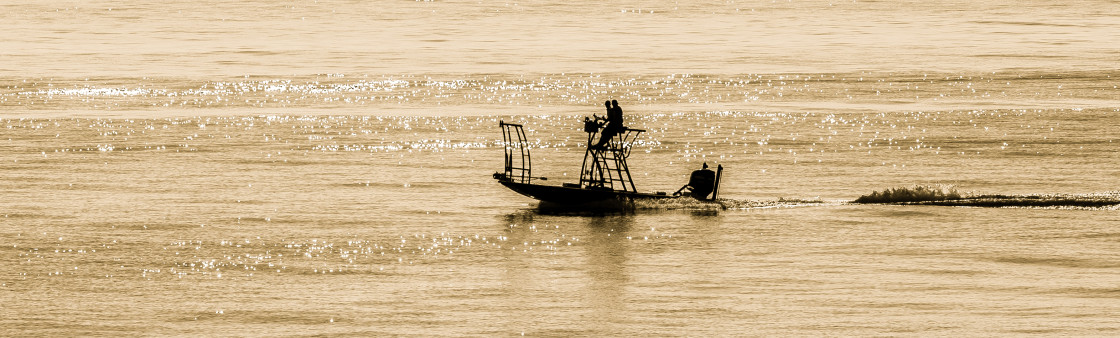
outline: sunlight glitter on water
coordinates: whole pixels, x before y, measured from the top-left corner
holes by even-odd
[[[1058,79],[1047,73],[1003,73],[984,75],[908,74],[878,73],[831,74],[723,75],[675,74],[666,76],[581,74],[555,74],[536,77],[487,75],[478,76],[404,75],[394,77],[362,75],[348,76],[325,75],[274,79],[245,79],[226,81],[145,78],[126,80],[115,79],[108,83],[86,79],[39,79],[1,84],[0,101],[6,106],[37,110],[62,109],[81,111],[195,109],[286,108],[329,109],[396,106],[462,111],[454,107],[477,105],[497,105],[519,107],[595,106],[605,96],[635,105],[652,106],[729,105],[733,107],[807,105],[814,108],[851,109],[857,105],[879,105],[889,102],[903,109],[955,109],[968,106],[1012,106],[1027,103],[1050,106],[1060,101],[1088,107],[1106,106],[1117,88],[1102,88],[1099,82],[1111,79],[1112,73],[1088,72],[1077,76],[1064,75]]]
[[[264,314],[265,318],[307,318],[313,322],[360,323],[371,311],[406,321],[394,310],[427,311],[433,304],[471,298],[478,310],[526,298],[550,299],[555,317],[576,308],[658,318],[681,304],[655,300],[670,297],[708,306],[698,311],[821,313],[838,303],[872,317],[884,310],[878,303],[920,298],[931,306],[991,308],[1032,304],[1029,299],[1065,299],[1062,291],[1035,288],[1023,299],[983,288],[1022,289],[1042,276],[1082,287],[1096,282],[1052,269],[1082,272],[1101,265],[1097,258],[1054,258],[1045,251],[1074,247],[1090,252],[1108,252],[1108,214],[1076,214],[1090,223],[1047,212],[1102,212],[1098,210],[1026,210],[1033,225],[1010,225],[1009,211],[848,205],[841,202],[884,187],[947,181],[968,190],[997,193],[1102,191],[1116,176],[1098,174],[1114,160],[1108,141],[1117,137],[1106,125],[1112,110],[1081,110],[1070,120],[1071,110],[962,110],[881,113],[716,111],[659,113],[633,110],[627,123],[647,129],[649,142],[637,144],[630,164],[641,191],[675,191],[702,161],[727,167],[720,208],[693,202],[646,206],[634,214],[575,216],[541,213],[530,200],[494,184],[488,175],[501,167],[499,120],[524,124],[531,140],[535,170],[555,181],[576,180],[586,140],[578,124],[583,114],[451,117],[415,116],[224,116],[148,119],[0,119],[0,144],[11,156],[0,184],[13,198],[3,200],[4,225],[27,229],[2,249],[18,259],[2,282],[9,289],[157,288],[176,292],[124,297],[131,301],[160,297],[157,303],[180,301],[202,285],[208,290],[236,289],[289,301],[247,301],[234,293],[212,293],[232,298],[170,310],[147,309],[180,320],[218,311],[234,322],[254,321],[255,307],[315,306],[304,299],[331,299],[331,289],[343,288],[362,305],[324,305],[312,315]],[[1055,226],[1054,219],[1089,240],[1070,240],[1030,232]],[[963,296],[931,299],[929,287]],[[1046,246],[1037,250],[1020,245],[1018,235]],[[983,238],[998,254],[977,249],[974,238]],[[751,309],[761,294],[778,303]],[[719,294],[733,304],[711,304],[709,294]],[[886,281],[897,287],[885,291],[867,280]],[[114,146],[109,151],[93,151],[97,144]],[[980,288],[960,286],[965,277]],[[1024,160],[1038,167],[1023,169]]]
[[[319,239],[277,241],[268,239],[175,240],[165,244],[153,258],[168,265],[136,266],[134,262],[124,266],[87,266],[82,275],[103,274],[105,278],[141,278],[150,280],[154,278],[245,278],[275,274],[381,274],[414,264],[430,264],[432,260],[457,260],[456,255],[476,256],[492,254],[493,250],[533,255],[540,254],[555,255],[584,246],[582,236],[564,232],[559,225],[526,225],[519,221],[511,222],[503,234],[493,236],[484,234],[458,235],[443,233],[403,235],[391,240],[372,240],[356,238],[331,240]],[[19,255],[23,262],[18,273],[24,279],[48,276],[75,275],[78,271],[46,271],[58,263],[72,260],[89,261],[109,260],[121,261],[117,242],[100,245],[101,253],[96,249],[64,246],[60,237],[52,250],[48,251],[35,247],[25,249]],[[653,245],[670,239],[673,235],[651,229],[644,232],[617,233],[628,241]],[[20,234],[21,240],[11,246],[16,250],[27,243],[42,245],[41,238],[29,238]],[[81,254],[81,258],[67,258]]]
[[[935,336],[1116,336],[1117,214],[1106,206],[1117,201],[1117,56],[1120,4],[1114,1],[846,1],[602,2],[315,1],[67,2],[13,0],[0,3],[0,116],[0,296],[0,336],[269,336],[302,335],[342,336]],[[503,167],[498,121],[521,123],[529,134],[534,174],[558,183],[576,181],[588,141],[579,123],[610,99],[619,99],[630,127],[647,129],[629,161],[639,191],[676,191],[703,162],[726,167],[719,205],[679,199],[622,214],[554,214],[494,182],[490,175]],[[1033,205],[1019,209],[847,204],[843,202],[882,189],[942,183],[956,185],[974,206]]]
[[[671,151],[668,163],[749,158],[754,161],[826,166],[855,161],[870,165],[903,168],[933,165],[929,161],[954,156],[967,160],[983,156],[990,152],[1007,156],[1039,155],[1057,150],[1059,154],[1093,151],[1082,146],[1070,149],[1062,144],[1082,144],[1084,126],[1045,118],[1050,113],[1039,110],[971,110],[961,111],[863,114],[715,112],[710,113],[636,114],[630,118],[634,125],[649,129],[649,136],[634,145],[641,152],[655,156]],[[309,151],[382,153],[441,152],[491,149],[500,142],[486,129],[500,117],[458,118],[341,116],[295,118],[275,116],[247,117],[172,118],[156,120],[98,119],[64,120],[3,120],[7,130],[23,130],[46,135],[62,143],[32,151],[41,158],[81,152],[180,151],[192,152],[223,145],[250,145],[244,141],[250,134],[262,138],[260,156],[270,161],[297,160]],[[540,155],[541,163],[550,163],[555,156],[570,157],[585,143],[573,122],[578,115],[519,116],[511,119],[525,124],[531,135],[530,144]],[[96,139],[75,142],[73,132],[60,132],[74,126],[96,132]],[[449,133],[453,131],[478,131],[476,135]],[[1101,135],[1103,142],[1112,142],[1111,136]],[[1033,123],[1007,122],[1014,121],[1033,119]],[[767,173],[768,168],[760,167],[759,173]],[[665,142],[680,138],[684,142]],[[727,123],[744,125],[731,127]]]

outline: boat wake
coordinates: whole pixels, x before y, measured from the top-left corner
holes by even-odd
[[[772,208],[782,208],[834,204],[838,203],[825,201],[818,199],[790,199],[782,198],[775,200],[739,200],[733,199],[699,200],[689,197],[680,197],[678,198],[656,199],[634,200],[634,208],[638,210],[737,210]]]
[[[980,195],[963,197],[959,199],[917,202],[905,202],[900,204],[952,206],[1001,208],[1042,208],[1065,209],[1112,210],[1120,210],[1120,192],[1107,192],[1105,193],[1079,194],[1050,194],[1028,195]]]
[[[1064,209],[1120,210],[1120,191],[1116,191],[1081,194],[1029,194],[1019,195],[960,193],[952,186],[936,185],[938,186],[915,186],[907,188],[892,188],[862,196],[851,203],[858,204],[928,205],[972,207],[1005,208],[1041,208]]]

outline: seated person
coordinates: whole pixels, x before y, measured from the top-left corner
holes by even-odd
[[[606,149],[605,145],[610,141],[610,139],[622,132],[625,128],[623,125],[623,117],[622,110],[615,99],[610,101],[605,103],[607,110],[606,126],[604,127],[600,136],[599,141],[596,145],[592,146],[593,149]],[[597,116],[596,116],[597,119],[603,119]],[[613,102],[613,107],[610,106]]]

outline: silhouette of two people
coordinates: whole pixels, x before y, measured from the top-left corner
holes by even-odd
[[[606,149],[606,144],[614,137],[623,132],[625,128],[623,125],[623,111],[619,106],[617,100],[611,100],[604,103],[607,110],[607,116],[605,119],[596,115],[595,117],[597,121],[605,121],[606,125],[604,126],[601,134],[598,143],[591,147],[594,149]]]

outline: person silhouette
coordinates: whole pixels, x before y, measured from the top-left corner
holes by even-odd
[[[614,108],[608,109],[608,120],[611,121],[616,122],[620,130],[623,126],[623,110],[618,104],[617,100],[611,100],[611,104],[612,102]]]
[[[607,110],[606,126],[604,127],[597,144],[592,147],[598,149],[605,149],[605,145],[610,141],[610,139],[622,132],[624,130],[623,121],[623,111],[619,106],[617,100],[612,100],[605,103]],[[612,103],[614,107],[610,107]]]

